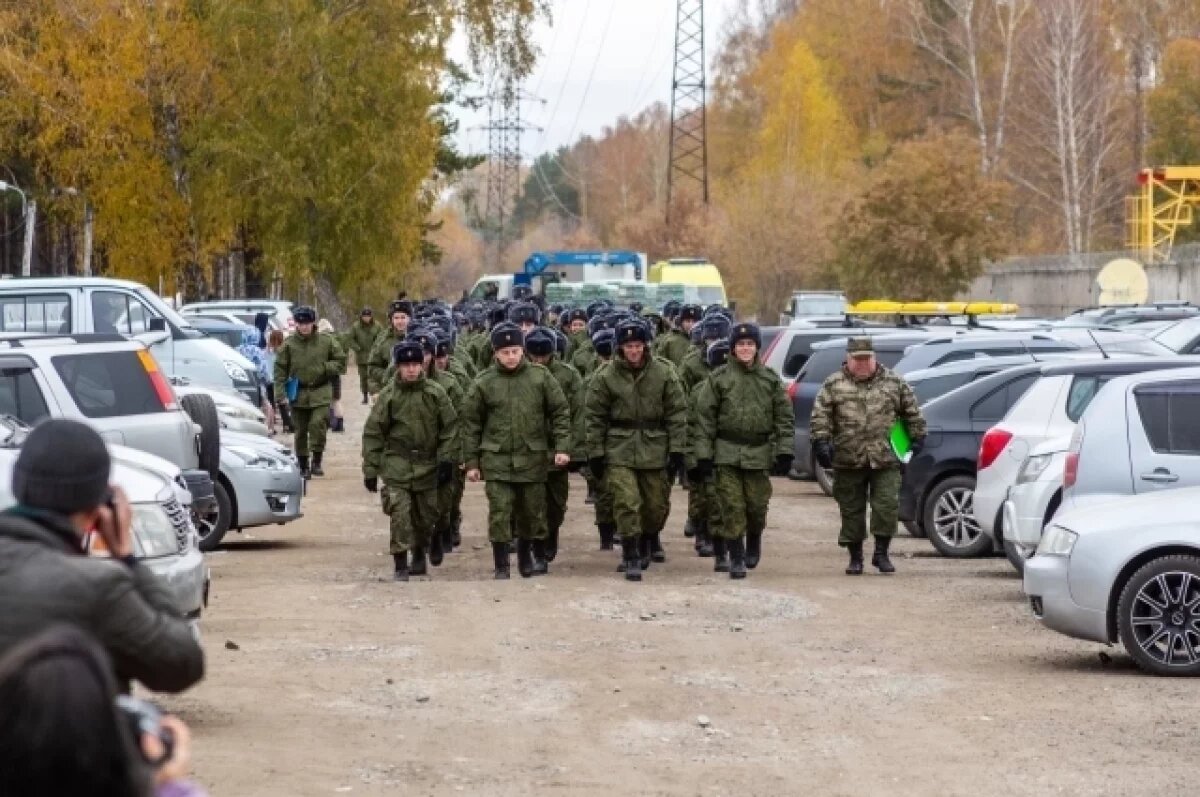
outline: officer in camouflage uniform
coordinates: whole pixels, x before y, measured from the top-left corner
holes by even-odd
[[[389,309],[390,328],[381,331],[375,342],[367,359],[368,377],[368,390],[373,395],[378,394],[387,382],[387,372],[392,364],[391,354],[396,344],[404,340],[413,315],[412,303],[404,299],[391,302]]]
[[[493,328],[490,343],[495,353],[495,366],[479,375],[465,402],[463,417],[467,478],[474,482],[484,479],[489,508],[488,522],[497,579],[509,578],[508,545],[516,528],[519,573],[524,577],[548,572],[545,554],[547,532],[545,484],[549,465],[564,469],[570,463],[571,421],[568,402],[551,371],[525,360],[522,334],[515,325],[506,323]]]
[[[369,492],[378,492],[380,475],[384,481],[382,496],[383,511],[390,517],[390,552],[393,556],[395,581],[407,581],[409,576],[426,574],[425,551],[430,543],[436,520],[438,489],[451,481],[459,449],[457,429],[458,420],[447,392],[426,377],[424,350],[417,341],[404,341],[394,346],[395,376],[381,393],[365,424],[362,445],[364,485]],[[412,554],[411,572],[408,560],[410,550]]]
[[[666,467],[682,468],[687,444],[687,405],[675,371],[667,361],[653,357],[649,349],[650,331],[639,319],[620,322],[615,333],[617,352],[613,361],[597,372],[589,387],[585,402],[586,436],[591,472],[605,482],[612,495],[615,519],[622,540],[626,579],[640,582],[643,570],[649,566],[654,545],[652,539],[660,533],[669,510],[669,486]]]
[[[827,378],[816,399],[811,418],[811,432],[816,458],[821,467],[834,469],[833,493],[842,515],[839,545],[849,549],[850,561],[845,573],[853,576],[863,573],[863,544],[866,538],[866,509],[871,504],[871,532],[876,539],[872,564],[883,573],[892,573],[895,569],[888,556],[889,546],[896,529],[901,470],[890,442],[890,429],[897,420],[905,422],[915,455],[923,446],[927,427],[913,392],[904,379],[876,362],[871,337],[850,338],[847,347],[848,358],[843,369]]]
[[[287,338],[277,354],[273,375],[277,400],[281,407],[290,406],[295,430],[294,445],[301,470],[305,476],[324,476],[322,463],[328,425],[329,408],[333,401],[333,380],[345,372],[346,356],[335,336],[318,333],[316,329],[316,312],[312,307],[302,306],[294,311],[295,333]],[[295,401],[288,401],[286,386],[288,379],[296,378],[300,384]]]
[[[359,378],[363,404],[367,404],[369,400],[369,373],[368,362],[372,347],[382,331],[382,326],[374,320],[371,307],[366,307],[361,310],[359,321],[353,324],[345,336],[347,348],[354,353],[356,366]]]
[[[729,361],[698,386],[695,402],[697,424],[693,427],[691,439],[697,474],[706,481],[716,471],[716,495],[722,514],[720,533],[730,554],[730,578],[740,579],[759,562],[771,491],[770,474],[786,475],[793,461],[794,423],[792,410],[780,377],[760,362],[761,332],[755,323],[739,323],[732,328]]]

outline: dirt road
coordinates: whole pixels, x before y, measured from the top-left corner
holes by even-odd
[[[1026,609],[1016,577],[1003,559],[954,562],[936,558],[923,540],[899,539],[896,576],[844,577],[833,503],[811,485],[777,480],[762,565],[740,584],[711,572],[711,560],[698,560],[681,534],[684,494],[677,489],[666,541],[670,562],[652,567],[641,585],[626,584],[614,571],[617,555],[599,550],[581,482],[575,483],[563,548],[548,577],[494,583],[483,528],[485,503],[480,485],[467,490],[464,546],[427,580],[390,582],[385,519],[361,483],[357,453],[364,408],[353,406],[345,435],[333,435],[325,479],[313,480],[301,523],[230,536],[226,550],[210,556],[214,598],[203,622],[210,674],[201,687],[164,703],[191,723],[196,733],[197,778],[216,796],[355,794],[775,795],[1136,794],[1182,789],[1192,764],[1198,722],[1183,709],[1194,700],[1195,683],[1142,677],[1119,650],[1105,666],[1095,645],[1075,642],[1041,629]]]

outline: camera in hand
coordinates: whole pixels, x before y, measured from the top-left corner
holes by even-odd
[[[173,753],[174,737],[171,730],[162,726],[162,712],[158,707],[147,701],[126,695],[117,695],[116,705],[130,730],[136,745],[146,755],[141,743],[142,736],[147,734],[158,738],[162,744],[164,751],[161,757],[156,760],[146,759],[148,764],[155,767],[160,766],[170,759]]]

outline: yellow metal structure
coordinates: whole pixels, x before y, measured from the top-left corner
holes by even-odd
[[[1016,315],[1019,311],[1019,306],[1012,303],[974,302],[953,301],[947,302],[901,302],[881,300],[867,300],[849,306],[846,311],[847,315],[891,315],[914,316],[946,316],[951,315],[974,316],[989,316]]]
[[[1192,224],[1196,208],[1200,205],[1200,166],[1167,166],[1141,170],[1138,175],[1138,193],[1126,199],[1127,233],[1127,247],[1133,251],[1147,264],[1163,263],[1169,260],[1178,229]]]

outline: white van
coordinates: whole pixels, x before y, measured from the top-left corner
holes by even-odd
[[[197,384],[232,387],[242,394],[257,393],[257,378],[253,364],[239,353],[219,341],[204,335],[163,301],[156,293],[136,282],[94,277],[0,278],[0,333],[69,334],[114,334],[142,340],[168,375],[187,378]]]

